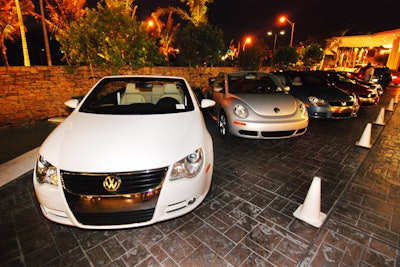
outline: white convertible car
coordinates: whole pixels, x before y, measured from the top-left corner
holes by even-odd
[[[213,171],[213,146],[211,137],[207,130],[200,108],[206,108],[214,105],[215,101],[204,99],[200,104],[186,80],[179,77],[129,75],[131,76],[110,76],[102,78],[80,102],[76,99],[67,101],[66,105],[75,109],[49,136],[41,146],[34,171],[33,180],[34,189],[42,211],[45,217],[54,222],[89,229],[112,229],[142,226],[177,217],[192,211],[203,201],[209,190]]]

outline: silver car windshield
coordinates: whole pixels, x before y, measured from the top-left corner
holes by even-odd
[[[261,94],[282,93],[286,93],[283,89],[279,84],[279,82],[274,80],[270,75],[263,73],[236,73],[228,75],[228,80],[229,92],[233,94]]]
[[[194,105],[185,82],[181,79],[163,78],[135,77],[109,77],[101,80],[85,100],[80,109],[80,112],[107,114],[159,114],[184,112],[194,110]]]

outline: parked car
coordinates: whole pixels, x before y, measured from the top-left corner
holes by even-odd
[[[390,85],[395,86],[399,86],[400,84],[400,71],[392,70],[391,71],[392,79]]]
[[[230,134],[239,137],[255,139],[273,139],[288,138],[302,135],[306,132],[308,125],[308,115],[305,105],[298,99],[287,93],[288,88],[284,88],[273,75],[261,72],[245,71],[240,72],[224,73],[214,78],[210,79],[210,86],[203,90],[204,97],[212,99],[217,103],[212,109],[212,116],[218,123],[220,135],[224,137]]]
[[[285,71],[274,73],[285,86],[290,86],[290,93],[304,102],[308,110],[309,116],[313,118],[336,119],[340,119],[356,117],[359,110],[359,105],[356,96],[330,84],[322,77],[316,73],[303,71]]]
[[[376,89],[372,88],[368,85],[363,85],[357,82],[353,79],[348,78],[344,75],[340,73],[332,71],[316,71],[316,73],[327,79],[329,83],[349,93],[353,93],[356,95],[358,102],[361,107],[367,107],[376,106],[379,102],[380,98],[378,93]]]
[[[356,77],[353,73],[349,72],[338,71],[338,73],[352,80],[358,84],[364,86],[366,86],[377,91],[379,95],[382,95],[384,91],[382,85],[376,82],[370,81],[364,81],[363,79],[359,78]]]
[[[211,137],[207,130],[201,110],[193,92],[185,79],[179,77],[159,76],[108,76],[99,80],[79,104],[76,98],[65,103],[75,110],[57,127],[44,142],[40,149],[33,175],[33,183],[35,192],[43,214],[46,218],[57,223],[90,229],[111,229],[144,226],[183,215],[195,209],[204,199],[210,187],[213,170],[213,145]],[[201,102],[201,108],[211,107],[215,102],[204,98]]]
[[[387,67],[374,67],[374,74],[372,80],[372,82],[379,83],[383,88],[383,89],[387,87],[390,83],[392,78],[391,75],[390,69]],[[349,78],[356,78],[364,80],[364,74],[365,76],[366,67],[361,67],[352,72],[348,73]]]

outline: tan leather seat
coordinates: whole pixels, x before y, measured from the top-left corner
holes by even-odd
[[[127,84],[125,92],[122,96],[121,101],[121,105],[127,105],[135,103],[146,103],[146,99],[145,98],[140,92],[136,87],[134,83],[131,83]]]
[[[164,90],[164,94],[161,96],[161,100],[163,98],[168,97],[176,99],[179,103],[183,103],[182,95],[180,94],[178,89],[175,84],[165,84]]]

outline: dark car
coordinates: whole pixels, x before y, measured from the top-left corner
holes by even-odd
[[[379,102],[380,98],[378,93],[376,89],[371,87],[367,84],[363,85],[357,82],[353,79],[348,78],[343,74],[333,71],[317,71],[315,72],[328,80],[331,84],[336,86],[345,91],[350,93],[354,93],[357,97],[359,105],[362,107],[376,106]]]
[[[290,87],[290,94],[303,101],[303,102],[307,107],[310,118],[340,119],[356,117],[359,110],[359,105],[356,96],[328,83],[322,76],[312,71],[284,71],[273,73],[278,77],[279,81],[285,85]]]
[[[374,67],[374,74],[372,80],[374,82],[378,83],[384,88],[386,88],[390,83],[392,79],[391,70],[387,67]],[[348,73],[348,77],[353,78],[364,79],[366,68],[367,67],[361,67],[352,73]]]

